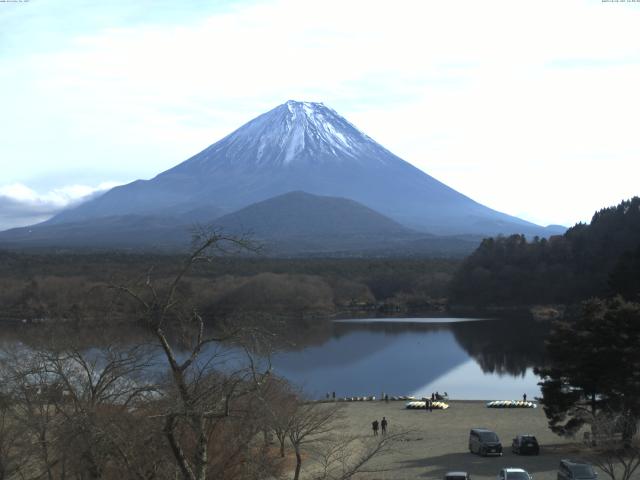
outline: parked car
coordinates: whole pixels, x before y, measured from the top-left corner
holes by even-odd
[[[444,480],[471,480],[471,476],[466,472],[460,471],[454,471],[450,472],[447,472],[444,477]]]
[[[513,439],[512,446],[512,452],[518,454],[532,454],[537,455],[540,453],[540,449],[539,444],[535,436],[527,434],[525,435],[518,435]]]
[[[470,430],[469,441],[469,451],[472,453],[476,453],[484,456],[491,455],[502,455],[503,451],[502,445],[497,434],[494,432],[485,428],[474,428]]]
[[[497,477],[497,480],[532,480],[533,477],[525,470],[521,468],[514,468],[510,467],[501,469]]]
[[[557,475],[557,480],[595,480],[598,478],[596,472],[591,464],[567,459],[562,459],[560,462]]]

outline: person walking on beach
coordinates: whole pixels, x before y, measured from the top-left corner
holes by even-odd
[[[379,424],[377,419],[372,422],[373,435],[376,436],[378,435],[378,428]]]
[[[433,403],[432,401],[428,401],[428,404],[429,412],[432,412],[433,407]]]
[[[381,429],[383,437],[387,432],[387,427],[388,423],[385,417],[384,416],[381,422]]]

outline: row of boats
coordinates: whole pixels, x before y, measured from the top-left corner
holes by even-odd
[[[366,401],[382,401],[386,400],[391,401],[413,401],[417,400],[416,397],[410,396],[387,396],[386,398],[382,398],[374,396],[365,396],[363,397],[357,396],[353,397],[340,397],[336,399],[341,402],[345,401],[347,402]]]
[[[374,396],[354,396],[352,397],[339,397],[335,401],[344,402],[380,401],[384,400],[393,401],[403,401],[407,402],[404,406],[408,409],[426,409],[426,399],[419,400],[415,397],[411,396],[389,396],[385,398],[381,398]],[[519,400],[498,400],[485,403],[487,408],[538,408],[535,402]],[[449,404],[441,400],[431,401],[431,409],[437,409],[444,410],[449,408]]]
[[[537,404],[533,402],[529,401],[517,400],[502,400],[500,401],[491,401],[486,404],[486,408],[537,408]]]
[[[405,404],[405,409],[419,409],[426,410],[426,401],[410,401]],[[447,403],[440,401],[431,401],[431,409],[444,410],[449,409],[449,405]]]

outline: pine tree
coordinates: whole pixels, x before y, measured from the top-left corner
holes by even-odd
[[[640,321],[640,304],[626,302],[619,297],[608,301],[595,299],[583,303],[581,314],[573,321],[556,322],[546,345],[546,366],[537,370],[542,379],[540,383],[543,396],[541,400],[551,429],[561,435],[572,435],[585,425],[592,425],[595,418],[601,414],[621,418],[624,425],[635,425],[640,417]],[[634,435],[635,429],[626,428],[621,432],[624,438],[629,439]]]

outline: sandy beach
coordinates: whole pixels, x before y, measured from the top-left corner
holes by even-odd
[[[561,458],[580,458],[580,452],[574,442],[557,436],[548,429],[545,415],[541,408],[529,409],[488,409],[483,401],[450,401],[450,409],[428,412],[421,410],[406,410],[404,401],[370,401],[344,403],[345,414],[344,427],[350,434],[372,434],[371,423],[374,419],[382,420],[383,415],[389,421],[389,432],[410,431],[405,441],[395,442],[394,451],[377,462],[391,471],[368,474],[362,478],[391,479],[442,479],[446,471],[468,471],[473,478],[482,480],[495,479],[500,469],[504,467],[520,467],[526,469],[537,480],[555,480],[558,463]],[[483,457],[469,453],[468,448],[469,429],[473,427],[484,427],[494,430],[499,436],[504,448],[503,457]],[[526,433],[536,435],[541,446],[540,456],[522,456],[511,453],[511,443],[514,436]],[[599,472],[599,478],[607,478],[603,473]]]

